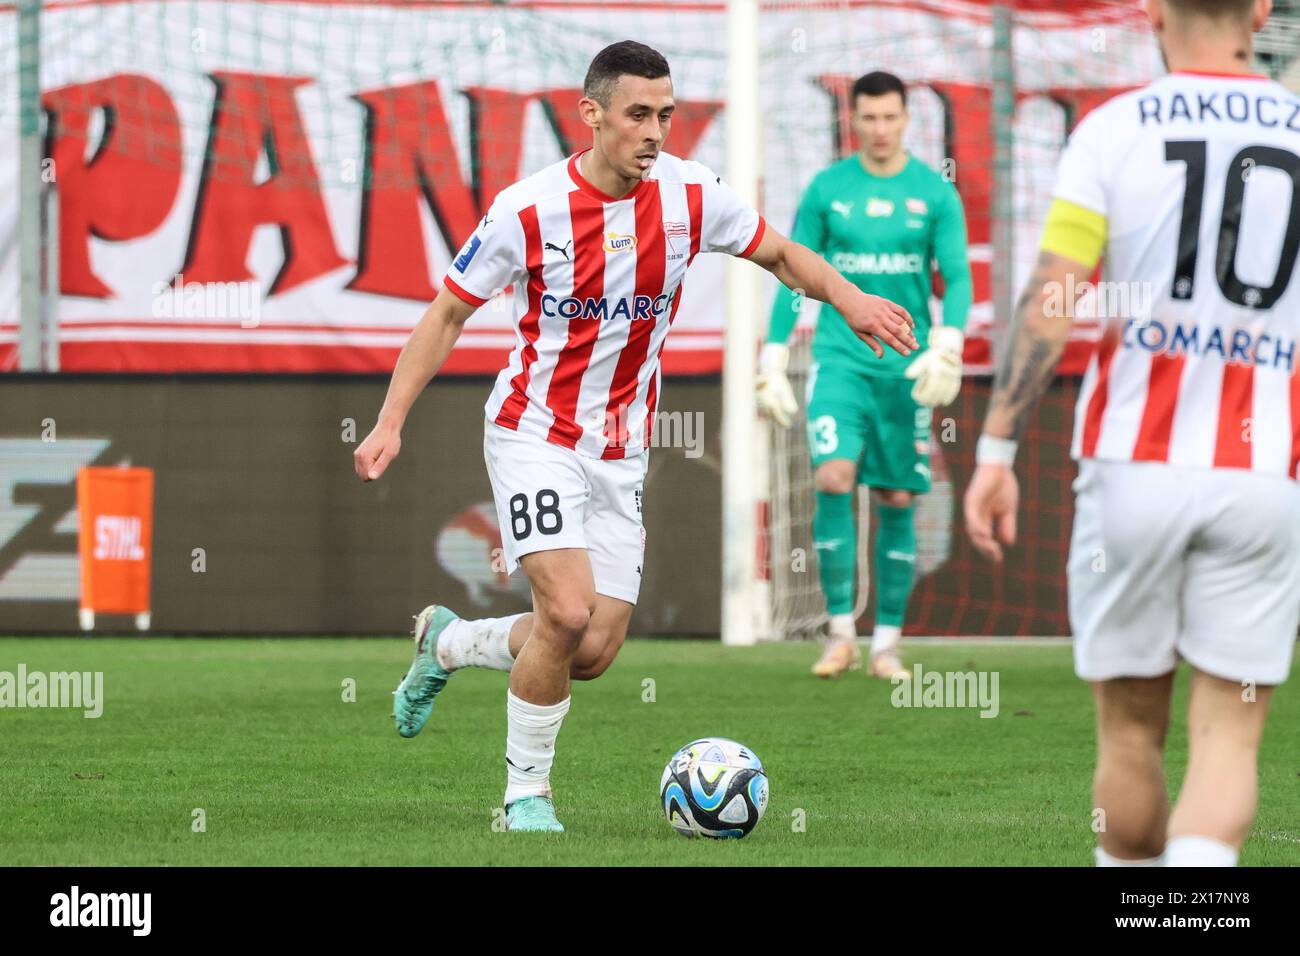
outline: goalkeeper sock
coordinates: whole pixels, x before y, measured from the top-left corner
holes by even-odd
[[[876,624],[901,628],[913,582],[916,546],[913,504],[902,508],[876,504],[875,511],[878,527],[875,550]]]
[[[853,610],[854,585],[856,558],[856,529],[853,512],[853,493],[833,494],[817,491],[815,495],[815,507],[813,523],[814,546],[817,554],[819,575],[828,610],[832,616],[850,614]]]
[[[829,624],[829,636],[832,641],[847,640],[857,641],[856,622],[852,612],[848,613],[832,615]]]
[[[901,627],[893,625],[888,625],[877,623],[874,629],[871,647],[871,653],[873,657],[879,654],[896,650],[901,640]]]
[[[509,637],[512,626],[523,614],[518,614],[506,617],[472,620],[459,619],[450,623],[439,636],[437,647],[438,664],[449,672],[464,667],[481,667],[509,672],[515,661],[509,650]]]

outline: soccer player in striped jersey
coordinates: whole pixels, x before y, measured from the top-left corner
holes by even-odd
[[[720,252],[749,259],[812,297],[831,302],[874,351],[916,349],[911,317],[900,306],[860,291],[814,253],[780,235],[705,166],[663,152],[675,105],[667,60],[644,44],[624,40],[601,51],[590,65],[578,110],[592,133],[592,146],[503,190],[456,257],[438,294],[400,354],[378,422],[353,457],[360,478],[377,480],[399,450],[401,425],[414,400],[447,358],[465,321],[492,296],[512,285],[517,343],[486,405],[484,452],[510,572],[522,566],[534,593],[532,613],[465,622],[444,606],[431,605],[417,617],[415,659],[394,695],[398,733],[411,738],[426,724],[436,696],[459,667],[480,666],[508,671],[506,828],[517,831],[561,831],[551,799],[550,773],[559,729],[570,704],[570,680],[596,678],[610,665],[623,642],[640,585],[644,539],[641,493],[660,382],[659,356],[680,302],[684,274],[697,253]]]
[[[963,210],[954,185],[906,151],[903,141],[908,121],[905,86],[897,76],[877,71],[858,78],[850,92],[859,151],[814,176],[802,199],[791,238],[820,253],[857,287],[901,303],[915,318],[918,337],[929,344],[916,360],[890,353],[878,361],[834,309],[822,308],[812,345],[814,363],[808,381],[807,423],[815,486],[813,533],[820,579],[830,616],[829,639],[812,671],[819,677],[836,677],[860,664],[854,615],[857,549],[853,491],[860,485],[872,490],[877,531],[874,566],[876,613],[869,667],[871,674],[886,679],[911,676],[900,660],[899,641],[914,577],[916,542],[914,498],[930,490],[929,450],[932,407],[953,402],[960,387],[964,331],[973,295]],[[786,374],[788,338],[797,321],[800,301],[785,288],[777,289],[768,336],[761,354],[757,398],[760,409],[781,426],[790,424],[798,407]],[[945,284],[942,325],[930,326],[931,265],[936,262]]]
[[[1087,281],[1105,250],[1099,303],[1137,303],[1127,314],[1106,314],[1102,339],[1085,376],[1076,412],[1072,451],[1079,463],[1068,578],[1076,673],[1093,685],[1099,741],[1093,806],[1105,815],[1096,853],[1098,865],[1235,865],[1257,806],[1257,751],[1272,694],[1289,673],[1300,617],[1300,397],[1296,345],[1300,332],[1300,283],[1294,275],[1300,240],[1300,98],[1252,70],[1252,36],[1268,19],[1270,0],[1146,0],[1169,73],[1143,88],[1116,97],[1083,119],[1064,150],[1035,273],[1020,301],[1007,359],[1000,368],[964,506],[972,543],[995,561],[1015,538],[1018,485],[1010,466],[1033,405],[1047,386],[1068,336],[1076,289]],[[1166,796],[1163,752],[1175,669],[1180,658],[1191,664],[1187,773],[1172,813]]]

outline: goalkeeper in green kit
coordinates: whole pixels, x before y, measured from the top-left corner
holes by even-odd
[[[960,388],[964,330],[972,298],[964,215],[955,187],[903,149],[903,138],[908,122],[905,86],[892,73],[874,72],[861,77],[852,88],[853,124],[860,151],[817,174],[801,199],[792,238],[820,253],[861,290],[898,302],[915,318],[917,340],[928,345],[916,358],[889,352],[879,359],[832,308],[823,305],[812,344],[814,362],[808,381],[807,422],[816,496],[813,537],[830,618],[830,639],[812,673],[831,678],[861,665],[854,615],[857,539],[853,493],[859,483],[874,490],[873,514],[879,530],[873,559],[877,609],[869,672],[884,679],[905,675],[898,648],[915,565],[914,497],[930,490],[929,456],[931,408],[952,403]],[[768,337],[760,359],[757,399],[760,410],[779,425],[789,426],[799,408],[786,374],[787,340],[798,319],[799,299],[782,286],[774,303]],[[936,261],[944,282],[943,325],[930,328],[931,262]]]

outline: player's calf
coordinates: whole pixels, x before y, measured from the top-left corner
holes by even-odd
[[[1233,866],[1248,836],[1256,812],[1258,795],[1257,762],[1258,748],[1274,688],[1259,685],[1245,694],[1242,683],[1223,679],[1193,669],[1188,710],[1189,763],[1183,787],[1169,822],[1165,865],[1170,866]]]
[[[1163,765],[1163,748],[1168,725],[1173,672],[1153,678],[1121,678],[1092,684],[1097,708],[1098,760],[1094,781],[1094,806],[1099,812],[1099,865],[1152,865],[1162,854],[1169,811]]]
[[[587,630],[571,667],[571,677],[576,680],[593,680],[603,674],[613,662],[625,641],[634,604],[599,593],[596,598],[596,607]]]

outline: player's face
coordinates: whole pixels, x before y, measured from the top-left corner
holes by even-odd
[[[623,75],[616,86],[608,108],[600,108],[598,123],[599,139],[607,160],[617,172],[629,179],[641,179],[650,169],[667,139],[675,107],[671,79],[667,77],[655,79]]]
[[[902,149],[903,138],[909,118],[902,98],[896,91],[879,96],[860,95],[856,98],[852,123],[860,146],[873,161],[886,162],[896,157]]]

